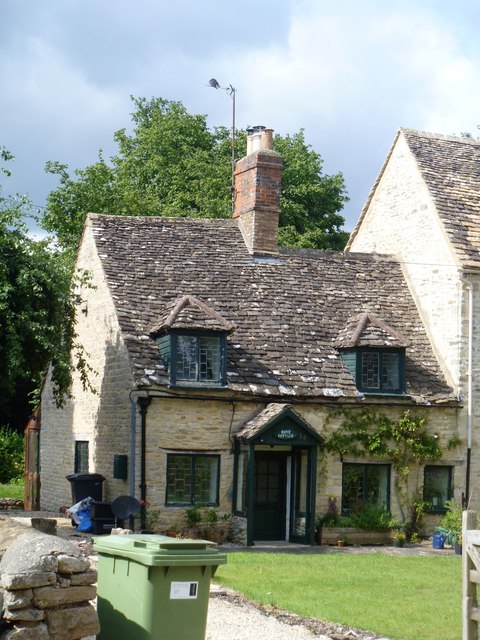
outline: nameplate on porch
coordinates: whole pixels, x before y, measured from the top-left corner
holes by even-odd
[[[272,435],[279,440],[285,441],[297,439],[299,436],[299,432],[292,428],[282,428],[272,433]]]

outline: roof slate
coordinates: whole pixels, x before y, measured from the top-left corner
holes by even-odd
[[[237,328],[227,339],[227,376],[229,390],[261,396],[288,399],[295,396],[305,398],[359,397],[356,387],[334,344],[339,332],[352,316],[365,312],[378,314],[386,323],[411,341],[406,353],[406,392],[419,402],[435,402],[453,398],[442,375],[398,264],[387,258],[376,255],[280,249],[279,259],[254,258],[246,250],[241,233],[234,220],[108,216],[91,214],[90,218],[96,245],[116,308],[121,329],[130,356],[135,383],[139,386],[166,385],[169,380],[150,330],[168,316],[181,297],[193,296],[219,314],[224,321]]]

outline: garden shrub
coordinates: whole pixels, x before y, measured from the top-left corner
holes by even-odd
[[[398,524],[395,518],[390,513],[385,506],[381,506],[368,503],[364,503],[359,510],[351,514],[348,518],[349,522],[348,526],[365,529],[378,530],[392,529]]]
[[[0,427],[0,483],[6,484],[13,480],[20,479],[24,473],[24,440],[23,436],[7,427]]]
[[[388,530],[397,527],[398,523],[395,517],[390,514],[386,507],[368,503],[364,503],[359,509],[347,516],[343,516],[339,515],[337,510],[332,508],[329,504],[329,510],[317,519],[317,527],[343,527],[358,528],[372,530]]]

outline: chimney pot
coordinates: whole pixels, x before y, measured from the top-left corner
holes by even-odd
[[[273,129],[267,128],[265,128],[262,133],[262,148],[272,150],[273,136]]]

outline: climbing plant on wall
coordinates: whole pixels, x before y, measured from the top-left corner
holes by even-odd
[[[429,433],[426,427],[427,418],[423,416],[413,416],[406,410],[399,419],[392,419],[373,409],[368,408],[359,412],[348,410],[341,411],[344,420],[341,425],[326,441],[325,450],[343,455],[348,454],[352,456],[381,458],[390,460],[395,471],[395,487],[403,520],[411,522],[415,518],[419,499],[419,467],[425,463],[439,461],[444,456],[438,433]],[[458,445],[458,439],[452,439],[447,444],[448,450]],[[414,482],[411,476],[415,469],[417,474]]]

